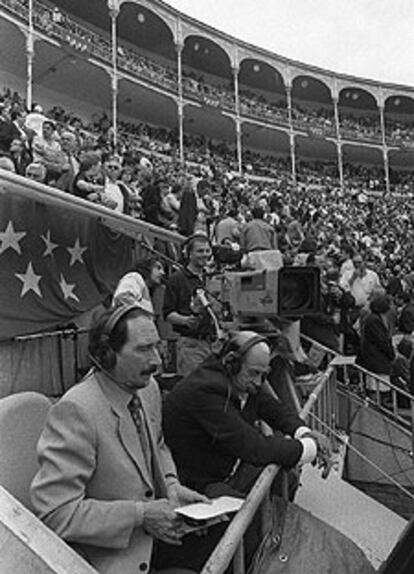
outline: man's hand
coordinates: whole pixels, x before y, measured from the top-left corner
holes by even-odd
[[[178,545],[182,544],[180,540],[182,533],[180,529],[181,521],[174,510],[173,504],[168,499],[161,499],[145,503],[144,508],[143,529],[154,537],[163,541],[169,544]]]
[[[205,503],[209,503],[211,502],[209,498],[197,492],[182,485],[177,483],[169,487],[169,499],[172,504],[175,508],[189,504],[200,502]]]
[[[193,315],[186,317],[186,326],[190,329],[196,329],[199,325],[199,317],[194,315]]]
[[[322,469],[322,478],[325,479],[327,478],[333,465],[332,452],[332,447],[330,441],[326,436],[319,432],[314,430],[305,433],[300,438],[310,438],[314,440],[316,444],[317,448],[317,453],[315,461],[319,469]]]

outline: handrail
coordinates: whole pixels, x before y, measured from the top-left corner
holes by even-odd
[[[388,387],[391,391],[396,393],[408,399],[412,402],[414,401],[414,395],[395,385],[389,381],[383,378],[379,375],[368,370],[358,364],[355,364],[351,366],[362,374],[368,375],[377,381],[377,383],[380,383]],[[343,356],[343,355],[324,345],[306,335],[301,334],[301,338],[320,348],[322,350],[330,354],[334,357]]]
[[[270,464],[261,473],[249,493],[243,505],[231,522],[220,541],[206,563],[201,574],[221,574],[226,570],[237,551],[245,532],[259,507],[271,486],[273,481],[280,469],[277,464]],[[300,416],[306,420],[314,404],[329,378],[333,369],[329,366],[318,384],[312,392],[301,411]],[[238,561],[239,565],[243,561]]]
[[[408,425],[408,420],[400,415],[398,402],[399,397],[405,398],[410,403],[410,422],[412,441],[412,449],[414,453],[414,395],[386,380],[376,374],[371,372],[360,365],[355,364],[351,367],[358,372],[359,376],[364,375],[371,377],[375,382],[375,396],[367,398],[384,412],[393,416],[395,421],[406,426]],[[307,336],[302,334],[301,338],[309,342],[330,354],[334,356],[341,356],[340,354]],[[391,408],[386,404],[381,401],[380,385],[384,385],[391,392],[392,402]],[[348,366],[344,364],[345,372],[346,378]],[[342,382],[346,385],[346,380]]]

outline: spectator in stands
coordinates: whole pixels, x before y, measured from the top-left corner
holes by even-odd
[[[55,123],[48,119],[43,122],[41,136],[36,135],[33,139],[32,147],[33,153],[33,161],[37,163],[41,163],[46,166],[47,172],[46,181],[53,183],[61,174],[67,166],[66,158],[62,153],[61,146],[57,138],[55,131]]]
[[[179,184],[175,184],[168,187],[168,191],[162,199],[163,209],[165,212],[171,214],[169,215],[170,225],[177,226],[179,210],[180,210],[180,202],[181,190]]]
[[[231,244],[238,243],[240,235],[240,225],[237,219],[238,213],[236,207],[230,207],[227,211],[226,215],[216,223],[214,230],[214,239],[217,244],[229,243]]]
[[[26,128],[25,124],[26,114],[23,109],[18,108],[11,111],[11,120],[15,130],[15,137],[21,139],[27,151],[30,151],[31,145],[35,132],[30,130]]]
[[[273,250],[277,249],[276,235],[274,229],[269,224],[264,221],[265,209],[261,206],[257,205],[252,208],[252,220],[242,226],[240,233],[240,246],[245,253],[260,251]]]
[[[6,155],[1,155],[1,152],[0,155],[0,169],[7,171],[13,172],[14,174],[15,170],[15,167],[13,161]]]
[[[60,140],[62,154],[65,158],[60,176],[56,180],[54,186],[69,193],[73,193],[73,186],[74,180],[79,171],[79,163],[76,157],[77,145],[77,139],[75,134],[70,131],[66,130],[61,133]]]
[[[178,216],[177,224],[179,233],[188,237],[194,233],[195,225],[198,216],[197,197],[191,180],[187,179],[184,183]]]
[[[39,183],[45,183],[46,179],[47,173],[46,167],[41,163],[32,162],[27,166],[25,176],[30,179]]]
[[[2,102],[0,102],[0,153],[8,153],[12,142],[16,135],[15,129],[10,118],[10,111],[9,107]]]
[[[12,142],[10,146],[10,155],[13,162],[15,166],[16,173],[20,175],[25,175],[27,166],[31,163],[32,159],[31,155],[21,139],[15,138]]]
[[[152,314],[154,311],[152,301],[152,295],[156,287],[162,284],[165,274],[164,266],[161,260],[155,257],[147,257],[138,260],[135,266],[136,270],[128,273],[123,276],[119,282],[113,295],[113,305],[116,305],[118,301],[122,301],[126,298],[135,302],[139,303],[143,301],[148,304],[148,308]]]
[[[103,200],[106,207],[110,207],[116,211],[127,214],[130,214],[130,201],[128,189],[126,187],[120,180],[122,169],[121,161],[119,156],[109,156],[104,163],[104,183]]]
[[[414,291],[410,290],[404,293],[403,296],[404,304],[401,310],[399,318],[399,330],[403,333],[409,335],[413,334],[414,328]]]
[[[181,485],[170,453],[164,442],[161,425],[161,403],[159,389],[152,375],[161,363],[157,349],[159,339],[151,315],[137,304],[119,306],[109,310],[94,323],[90,337],[89,350],[95,366],[82,382],[74,386],[51,409],[38,444],[39,469],[33,480],[31,490],[33,504],[39,517],[62,538],[75,545],[97,570],[109,574],[135,574],[139,571],[175,566],[199,570],[211,552],[218,537],[189,535],[183,539],[186,527],[173,509],[184,504],[207,500],[205,497]],[[171,563],[163,564],[164,550],[169,557],[169,545],[174,545]]]
[[[205,289],[205,268],[211,256],[211,247],[207,236],[199,233],[189,237],[184,246],[186,258],[186,263],[184,268],[172,274],[167,281],[163,311],[165,319],[172,324],[174,330],[179,336],[177,343],[177,372],[184,377],[188,374],[211,353],[212,343],[215,337],[214,327],[207,311],[203,306],[197,295],[197,289]]]
[[[391,365],[390,372],[390,379],[392,384],[408,392],[410,392],[409,382],[410,384],[410,363],[413,352],[413,344],[411,338],[405,335],[398,344],[395,357]],[[409,398],[397,395],[397,404],[399,408],[407,408],[411,407]]]
[[[135,170],[134,165],[130,163],[127,163],[123,165],[120,178],[120,183],[126,190],[128,194],[129,199],[130,211],[129,215],[137,219],[141,218],[142,214],[142,200],[138,189],[136,184],[135,177]]]
[[[358,361],[364,368],[376,374],[386,381],[390,382],[391,365],[395,357],[395,352],[393,347],[387,315],[390,309],[390,301],[388,296],[383,294],[377,294],[372,299],[369,305],[370,312],[365,319],[362,326],[360,355]],[[385,399],[389,398],[390,390],[388,386],[384,383],[378,382],[373,376],[367,375],[367,386],[368,390],[373,391],[379,390]]]
[[[73,190],[75,195],[93,202],[100,203],[104,202],[104,180],[102,170],[101,156],[95,152],[89,152],[83,156],[80,162],[79,172],[75,177],[73,184]]]
[[[40,137],[42,136],[42,130],[43,122],[47,119],[43,112],[43,108],[38,104],[34,104],[32,110],[27,115],[25,119],[25,128],[36,135]]]
[[[146,221],[155,225],[162,226],[161,199],[161,186],[164,185],[165,179],[159,174],[157,174],[152,170],[145,168],[141,171],[142,184],[141,191],[143,217]]]
[[[377,291],[383,291],[383,288],[381,284],[377,273],[371,269],[367,268],[366,262],[362,255],[357,253],[353,258],[354,271],[350,270],[343,275],[341,282],[341,287],[345,290],[350,292],[354,298],[356,306],[367,310],[372,295]]]

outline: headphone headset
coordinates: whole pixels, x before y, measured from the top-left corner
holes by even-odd
[[[250,349],[257,344],[262,342],[269,344],[268,340],[264,337],[258,334],[253,335],[250,339],[241,344],[237,340],[237,334],[231,337],[229,341],[226,342],[221,352],[223,367],[230,376],[234,376],[238,374],[242,368],[243,358]]]
[[[198,240],[208,243],[211,248],[211,243],[209,238],[206,234],[201,231],[199,231],[186,238],[182,245],[182,251],[185,262],[189,261],[190,252],[192,248],[194,243]]]
[[[143,308],[138,304],[121,304],[110,310],[108,317],[102,316],[92,335],[88,350],[89,357],[94,365],[105,371],[110,371],[115,367],[116,361],[116,352],[112,347],[110,341],[111,336],[115,328],[124,316],[131,311],[135,309],[143,311]],[[92,339],[95,335],[95,340]]]

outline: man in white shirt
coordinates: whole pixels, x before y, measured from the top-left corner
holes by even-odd
[[[130,212],[129,195],[127,188],[119,180],[121,175],[122,167],[120,159],[118,156],[109,156],[104,163],[104,171],[105,179],[104,190],[102,199],[105,206],[113,209],[116,211],[127,214]]]
[[[380,280],[376,272],[366,267],[366,263],[360,254],[354,254],[353,261],[354,270],[351,269],[343,274],[339,285],[346,291],[350,292],[354,297],[356,306],[367,309],[369,304],[370,299],[373,293],[383,290]]]

